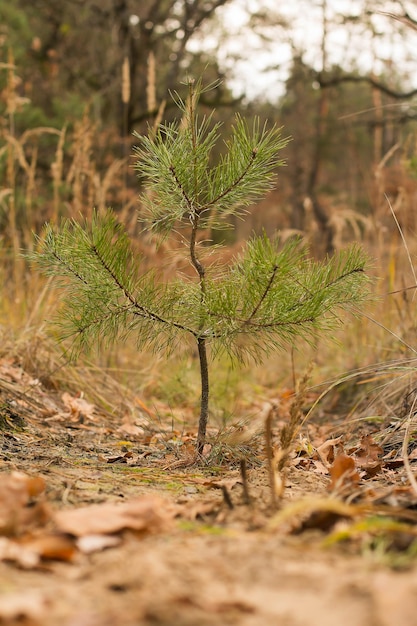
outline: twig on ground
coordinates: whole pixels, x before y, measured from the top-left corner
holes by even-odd
[[[414,415],[416,408],[417,400],[417,396],[415,396],[407,418],[407,422],[402,446],[402,452],[404,467],[406,471],[407,477],[414,492],[417,496],[417,481],[411,468],[408,453],[408,447],[410,436],[411,427]]]
[[[243,492],[243,496],[244,504],[249,505],[251,502],[249,491],[247,475],[247,468],[246,461],[243,457],[240,461],[240,470],[242,481]]]
[[[277,503],[276,478],[274,464],[274,453],[272,439],[272,420],[274,412],[274,408],[272,405],[265,420],[265,437],[267,460],[269,477],[269,481],[271,494],[271,504],[274,509]]]

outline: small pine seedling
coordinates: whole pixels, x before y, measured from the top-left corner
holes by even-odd
[[[57,277],[65,292],[60,313],[61,337],[71,338],[74,353],[94,345],[105,346],[115,341],[133,337],[138,349],[151,348],[172,353],[187,340],[198,349],[201,380],[201,396],[197,443],[198,454],[203,451],[209,414],[209,364],[222,350],[239,362],[252,357],[259,362],[270,352],[292,344],[300,337],[309,340],[339,323],[338,311],[356,307],[367,295],[366,257],[357,244],[325,261],[312,261],[299,239],[293,238],[281,245],[278,239],[271,240],[264,236],[254,237],[247,243],[244,253],[228,265],[207,265],[203,253],[210,245],[198,243],[207,229],[222,228],[230,216],[240,216],[247,206],[263,196],[273,186],[277,167],[283,164],[278,155],[287,142],[278,127],[266,128],[256,118],[251,127],[237,114],[224,155],[215,162],[211,154],[220,136],[219,125],[213,123],[212,116],[200,118],[197,111],[199,98],[204,90],[201,82],[189,79],[186,101],[174,94],[175,101],[182,113],[181,121],[164,125],[147,136],[136,135],[140,143],[136,150],[136,169],[145,182],[146,192],[143,196],[144,228],[163,238],[181,230],[183,245],[195,274],[191,279],[183,275],[164,283],[156,273],[141,271],[141,257],[134,253],[126,232],[110,210],[103,215],[95,213],[91,223],[65,220],[58,231],[47,225],[34,258],[44,273]]]

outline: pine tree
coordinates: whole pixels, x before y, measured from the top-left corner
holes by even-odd
[[[203,254],[210,246],[202,245],[199,238],[209,228],[222,228],[230,215],[242,215],[246,207],[264,195],[274,185],[277,166],[283,164],[278,155],[287,142],[277,127],[261,126],[257,118],[251,127],[238,115],[223,156],[213,163],[212,151],[220,136],[220,125],[213,123],[211,116],[200,119],[197,111],[199,97],[204,89],[200,83],[189,79],[187,100],[173,95],[182,113],[182,121],[161,126],[158,131],[138,138],[136,169],[145,182],[146,191],[143,196],[144,228],[161,238],[180,232],[185,251],[194,270],[195,277],[179,276],[172,281],[162,282],[157,271],[146,272],[141,269],[141,258],[134,252],[126,232],[111,211],[103,215],[95,214],[91,223],[65,220],[57,232],[47,224],[34,259],[45,274],[57,277],[65,293],[59,315],[61,338],[70,338],[74,354],[93,345],[104,346],[133,336],[138,350],[148,348],[173,354],[187,340],[198,349],[201,380],[201,395],[197,450],[201,454],[205,442],[209,408],[209,364],[221,351],[238,361],[253,359],[259,362],[270,352],[292,344],[299,338],[309,340],[339,324],[338,311],[352,308],[367,296],[367,280],[364,270],[366,258],[359,246],[355,245],[325,261],[313,261],[299,238],[293,238],[281,245],[279,238],[253,237],[247,244],[244,252],[229,265],[208,265]]]

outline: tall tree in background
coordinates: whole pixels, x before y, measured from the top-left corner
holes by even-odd
[[[373,155],[369,170],[375,172],[385,155],[392,149],[399,137],[394,130],[394,120],[397,116],[397,112],[391,105],[393,100],[397,101],[410,99],[416,94],[417,90],[405,91],[403,86],[405,79],[390,61],[384,59],[377,53],[378,47],[377,39],[381,37],[381,20],[386,15],[384,8],[386,4],[378,1],[365,1],[362,6],[362,13],[329,13],[330,0],[319,0],[318,4],[321,10],[321,38],[319,59],[316,70],[311,77],[317,90],[315,118],[313,125],[313,146],[309,171],[307,178],[306,190],[318,225],[323,234],[325,252],[331,252],[334,244],[334,221],[321,202],[319,192],[321,185],[325,184],[326,175],[324,169],[329,168],[336,156],[331,149],[332,138],[343,135],[342,129],[350,117],[333,115],[349,91],[345,88],[349,85],[356,85],[356,90],[350,90],[350,100],[351,113],[348,136],[340,144],[344,149],[338,151],[343,155],[356,132],[355,123],[368,125],[370,138],[373,142]],[[368,39],[375,55],[370,73],[366,73],[353,58],[348,60],[351,53],[349,47],[358,35],[358,26],[364,39]],[[346,66],[332,65],[331,58],[332,35],[340,31],[340,26],[344,26],[346,58]],[[363,93],[363,86],[367,87],[369,102],[366,118],[364,118],[359,96]],[[358,156],[364,146],[357,143],[356,152]],[[357,9],[357,3],[350,8]],[[335,132],[338,125],[340,132]],[[330,141],[330,149],[326,146]],[[343,188],[343,178],[340,182]]]
[[[3,43],[16,49],[16,61],[21,67],[22,82],[27,96],[51,118],[55,117],[63,99],[73,94],[73,103],[78,100],[91,102],[96,116],[107,123],[121,120],[121,86],[123,60],[128,59],[129,77],[129,98],[124,126],[127,132],[137,129],[140,122],[157,112],[149,109],[149,103],[156,105],[177,82],[178,77],[197,63],[204,62],[203,52],[197,59],[187,51],[187,43],[214,14],[219,6],[226,4],[229,0],[189,0],[182,2],[171,0],[60,0],[41,0],[34,2],[23,0],[0,0],[0,21],[2,25]],[[149,93],[149,65],[155,67],[155,83],[151,85],[152,94]],[[212,74],[218,73],[214,58],[210,59]],[[215,97],[222,99],[221,88]]]
[[[412,53],[412,38],[406,36],[414,22],[410,12],[416,11],[414,2],[393,2],[390,6],[393,14],[387,13],[387,3],[380,0],[355,0],[341,4],[335,0],[299,0],[291,5],[262,0],[245,27],[239,26],[240,32],[232,33],[262,52],[262,58],[266,59],[265,49],[270,49],[269,61],[264,62],[264,71],[269,78],[268,93],[273,94],[274,79],[278,85],[286,76],[285,93],[279,97],[275,95],[276,109],[275,118],[286,127],[294,140],[287,148],[288,168],[284,175],[290,188],[287,200],[292,208],[291,227],[303,230],[305,225],[305,205],[310,207],[318,229],[322,234],[322,247],[329,252],[335,244],[334,213],[329,212],[328,199],[336,193],[351,210],[361,211],[377,204],[373,178],[382,165],[391,165],[393,158],[400,160],[401,152],[392,152],[393,145],[400,144],[411,130],[414,116],[413,103],[417,91],[410,85],[411,58],[405,63],[394,63],[399,50],[404,60]],[[230,58],[223,61],[230,79],[234,79],[234,69],[238,64],[232,48]],[[305,15],[315,22],[315,27],[306,30]],[[244,50],[249,58],[251,53],[246,43]],[[256,66],[261,67],[260,54]],[[262,102],[259,96],[257,106]]]

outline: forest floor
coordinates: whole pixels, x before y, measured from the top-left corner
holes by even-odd
[[[78,396],[46,388],[12,360],[0,360],[0,473],[0,625],[63,626],[168,625],[172,626],[257,625],[314,626],[417,626],[416,497],[406,469],[414,466],[412,446],[408,460],[401,457],[401,437],[389,437],[364,425],[343,435],[343,425],[310,424],[284,475],[274,474],[277,492],[272,493],[263,436],[254,437],[251,446],[224,446],[222,455],[207,447],[207,462],[191,464],[194,432],[175,432],[170,424],[153,429],[150,420],[112,416]]]

